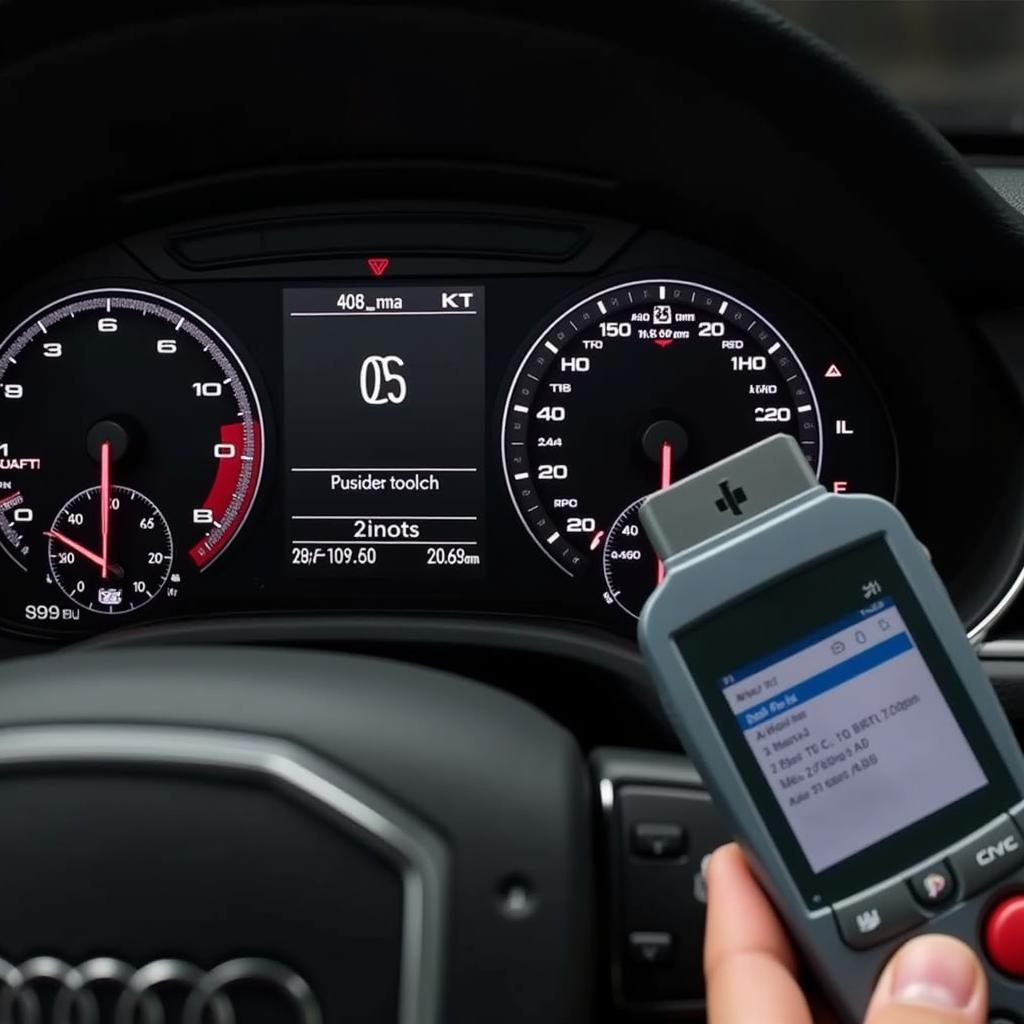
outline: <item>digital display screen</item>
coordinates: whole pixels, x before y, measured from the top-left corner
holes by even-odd
[[[293,288],[284,289],[285,449],[287,478],[288,564],[292,573],[303,577],[462,578],[481,576],[484,570],[484,288],[447,284],[409,287]]]
[[[911,587],[883,539],[875,539],[792,575],[684,630],[675,638],[707,705],[764,818],[809,902],[846,895],[924,859],[1006,809],[1015,799],[1013,783],[987,738],[984,727]]]
[[[892,599],[886,596],[753,663],[742,667],[721,679],[721,692],[813,869],[819,872],[987,784],[986,777]],[[871,814],[836,814],[836,806],[871,808]]]

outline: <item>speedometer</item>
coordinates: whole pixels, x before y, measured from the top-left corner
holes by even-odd
[[[524,524],[543,553],[570,576],[598,572],[607,603],[636,616],[662,570],[636,522],[636,504],[646,495],[780,430],[795,437],[814,472],[821,476],[831,446],[846,462],[831,482],[835,490],[870,490],[893,497],[895,468],[890,448],[874,445],[854,413],[841,418],[826,414],[818,391],[828,389],[831,402],[858,372],[844,355],[806,339],[814,359],[809,363],[765,315],[734,296],[707,285],[682,280],[658,279],[627,282],[589,296],[561,313],[530,345],[515,375],[503,413],[503,461],[509,491]]]

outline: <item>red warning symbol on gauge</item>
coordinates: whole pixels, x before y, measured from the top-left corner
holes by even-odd
[[[390,259],[386,257],[373,257],[367,258],[366,262],[373,276],[380,277],[386,272],[390,264]]]
[[[841,378],[843,375],[840,369],[835,363],[831,363],[828,367],[824,375],[828,379]]]

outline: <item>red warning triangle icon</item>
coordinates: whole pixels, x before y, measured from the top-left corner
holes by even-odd
[[[379,277],[383,275],[387,269],[390,263],[389,258],[368,258],[366,261],[370,270],[375,277]]]
[[[843,376],[841,371],[835,363],[830,364],[825,373],[825,378],[839,378]]]

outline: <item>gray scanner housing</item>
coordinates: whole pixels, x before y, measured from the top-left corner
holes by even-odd
[[[1024,761],[1014,735],[939,576],[901,514],[887,501],[868,495],[832,495],[819,485],[794,439],[780,433],[651,496],[639,516],[666,568],[665,579],[645,604],[639,623],[639,642],[676,733],[695,762],[718,807],[726,814],[756,873],[844,1021],[860,1022],[880,971],[895,949],[914,934],[932,931],[958,936],[982,954],[980,932],[994,893],[992,888],[938,909],[914,931],[865,950],[855,950],[841,939],[832,907],[808,908],[773,840],[673,638],[688,625],[734,601],[833,553],[872,538],[883,537],[935,630],[1020,792],[1024,792]],[[988,969],[992,1010],[1024,1010],[1024,985]],[[849,895],[858,899],[911,875],[947,852],[945,848],[869,888]],[[987,821],[965,821],[963,833],[950,837],[949,849],[960,847]],[[998,881],[998,891],[1021,889],[1024,870]],[[1021,805],[1007,809],[1020,824]],[[850,814],[850,806],[837,806],[836,814]]]

